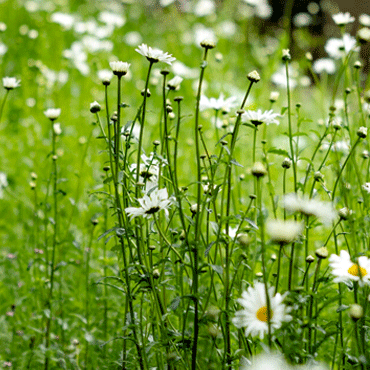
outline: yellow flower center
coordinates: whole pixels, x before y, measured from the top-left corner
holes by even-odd
[[[267,322],[268,318],[267,311],[268,313],[267,306],[262,306],[264,307],[259,308],[256,315],[258,320],[262,321],[263,322]],[[270,311],[270,320],[272,319],[273,315],[273,313],[271,309]]]
[[[361,273],[361,277],[365,277],[367,274],[367,272],[365,268],[358,266],[360,265],[354,264],[348,269],[348,273],[359,278]]]

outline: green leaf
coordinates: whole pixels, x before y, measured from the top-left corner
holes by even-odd
[[[268,154],[269,153],[280,155],[287,157],[289,157],[289,153],[286,150],[277,148],[272,148],[268,150]]]

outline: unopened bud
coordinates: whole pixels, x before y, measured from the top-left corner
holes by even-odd
[[[326,247],[322,247],[318,249],[317,249],[315,253],[318,258],[321,259],[325,259],[327,258],[329,253],[327,248]]]

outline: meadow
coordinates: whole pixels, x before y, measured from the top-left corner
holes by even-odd
[[[369,289],[370,281],[369,237],[370,149],[367,127],[370,115],[369,62],[365,48],[370,39],[370,15],[351,16],[329,2],[313,3],[295,15],[287,2],[286,12],[279,21],[272,21],[274,10],[266,0],[152,0],[132,1],[1,0],[0,5],[0,47],[2,92],[0,96],[0,367],[16,369],[171,369],[268,369],[277,370],[370,369]],[[312,32],[323,13],[326,17],[322,35]]]

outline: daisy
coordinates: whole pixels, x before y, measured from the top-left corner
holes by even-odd
[[[243,310],[237,311],[232,321],[237,328],[245,327],[245,335],[248,336],[250,334],[255,337],[257,334],[262,341],[264,334],[268,332],[266,295],[264,283],[256,282],[254,288],[250,287],[242,293],[242,297],[237,300],[244,308]],[[271,328],[272,330],[280,328],[283,321],[289,321],[293,318],[287,314],[288,311],[282,302],[286,294],[282,295],[278,293],[274,296],[273,295],[274,288],[270,287],[268,291],[270,299],[270,306]]]
[[[3,80],[3,87],[7,90],[11,90],[16,88],[20,86],[20,82],[22,81],[16,79],[15,77],[4,77]]]
[[[210,99],[203,95],[201,96],[200,103],[200,110],[203,111],[207,109],[213,109],[217,111],[221,110],[226,113],[230,112],[230,109],[236,105],[235,103],[236,97],[233,96],[226,99],[224,99],[224,95],[221,93],[218,99],[214,98],[210,98]]]
[[[325,46],[325,50],[331,58],[336,59],[340,59],[351,51],[357,51],[359,47],[356,47],[356,39],[346,32],[341,39],[335,38],[330,38],[327,42]]]
[[[113,74],[117,75],[122,76],[126,75],[131,64],[126,62],[118,61],[114,61],[109,63],[110,67],[112,68]]]
[[[306,197],[300,198],[295,194],[289,194],[284,197],[283,206],[287,211],[292,213],[299,212],[307,216],[313,216],[319,218],[322,223],[326,225],[330,225],[337,217],[337,212],[333,207],[331,202],[323,202],[315,199],[311,199]]]
[[[179,76],[176,75],[176,76],[172,78],[172,79],[167,82],[167,86],[169,89],[170,90],[179,90],[181,82],[183,81],[183,78]]]
[[[173,57],[172,58],[172,54],[165,53],[161,50],[156,48],[152,48],[143,43],[136,49],[134,50],[136,51],[140,54],[146,57],[149,62],[153,63],[162,62],[166,63],[170,65],[173,64],[171,63],[177,59]]]
[[[171,205],[172,201],[168,196],[167,189],[165,188],[163,189],[155,189],[148,194],[145,194],[143,198],[139,199],[140,207],[131,207],[125,208],[125,211],[129,217],[133,218],[143,216],[144,218],[148,218],[153,214],[163,210],[167,211],[167,208]]]
[[[355,20],[355,18],[348,12],[344,13],[338,13],[332,16],[333,19],[336,24],[341,27],[354,22]]]
[[[266,227],[268,235],[269,234],[272,241],[281,245],[290,243],[297,239],[300,234],[302,233],[304,226],[301,222],[291,221],[271,220],[268,221]]]
[[[335,275],[334,282],[340,282],[359,281],[360,285],[369,284],[370,272],[370,260],[364,256],[360,256],[358,259],[358,263],[354,263],[351,261],[349,253],[345,250],[341,250],[340,255],[332,254],[329,258],[329,264],[332,269],[332,274]]]
[[[280,122],[275,119],[281,115],[273,112],[273,110],[266,111],[262,113],[261,109],[257,110],[259,111],[254,111],[250,110],[246,111],[242,116],[242,120],[243,122],[250,121],[253,125],[257,126],[263,124],[261,123],[266,123],[267,125],[271,123],[280,124],[278,123]]]
[[[359,17],[359,22],[362,26],[366,27],[370,27],[370,16],[366,14],[361,14]]]
[[[367,192],[370,193],[370,182],[365,183],[363,186],[362,184],[362,188]]]
[[[59,108],[49,108],[44,112],[45,116],[51,120],[52,121],[56,120],[60,115],[61,113],[61,109]]]
[[[320,74],[324,72],[328,74],[334,74],[336,70],[335,62],[332,59],[328,58],[322,58],[320,59],[319,59],[314,62],[312,67],[315,73]]]

